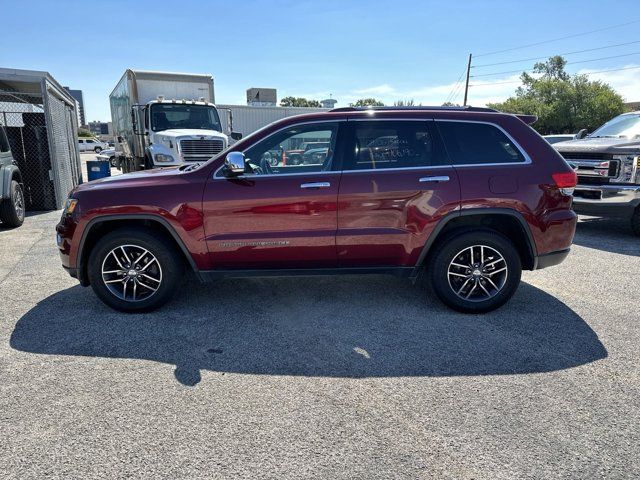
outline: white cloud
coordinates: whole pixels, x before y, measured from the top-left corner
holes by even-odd
[[[624,100],[628,102],[640,101],[640,65],[636,64],[629,64],[619,68],[632,68],[634,69],[595,73],[590,73],[599,71],[595,69],[584,69],[577,72],[588,74],[591,80],[600,80],[608,84],[623,96]]]
[[[398,100],[409,100],[413,99],[416,104],[431,105],[440,105],[448,99],[462,105],[464,93],[464,83],[450,83],[403,90],[387,84],[352,90],[352,91],[334,95],[341,105],[346,105],[366,96],[373,96],[387,105],[391,105]],[[477,80],[471,79],[468,98],[468,104],[475,106],[485,106],[489,103],[500,102],[515,94],[517,87],[521,85],[519,78],[519,73],[506,77],[489,80]],[[596,69],[582,69],[578,73],[588,74],[590,79],[603,81],[620,93],[627,102],[640,101],[640,69],[634,69],[595,73]],[[640,65],[631,64],[619,68],[640,67]]]

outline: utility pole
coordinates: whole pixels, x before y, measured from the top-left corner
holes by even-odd
[[[463,106],[467,105],[468,92],[470,75],[470,71],[472,59],[472,54],[469,54],[467,70],[466,76],[466,80],[464,97],[464,101]]]

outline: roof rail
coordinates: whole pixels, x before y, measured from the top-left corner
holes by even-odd
[[[497,110],[484,107],[460,106],[367,106],[365,107],[340,107],[332,109],[331,112],[348,112],[367,111],[371,110],[375,111],[396,110],[426,110],[431,111],[435,110],[446,111],[460,111],[483,112],[497,112]]]

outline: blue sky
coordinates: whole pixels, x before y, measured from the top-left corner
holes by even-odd
[[[480,54],[561,37],[640,19],[639,0],[599,1],[402,1],[266,1],[114,1],[0,1],[0,67],[47,70],[61,83],[84,91],[87,120],[109,120],[108,95],[126,68],[202,73],[214,75],[217,103],[243,103],[247,87],[277,87],[279,98],[290,95],[321,99],[331,94],[343,106],[361,97],[374,96],[388,103],[410,99],[427,104],[440,104],[450,95],[466,65],[468,53]],[[562,53],[640,40],[640,23],[476,59],[476,65]],[[506,98],[517,86],[517,74],[505,74],[474,79],[483,85],[470,88],[470,103],[477,105]],[[640,68],[592,75],[609,82],[630,101],[640,101]],[[640,55],[633,55],[567,66],[571,72],[588,71],[640,66]],[[567,56],[568,60],[577,61],[640,52],[640,43]],[[531,68],[533,61],[473,69],[478,74]],[[604,15],[606,4],[612,6],[612,15]]]

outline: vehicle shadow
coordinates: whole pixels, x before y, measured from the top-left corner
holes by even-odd
[[[190,282],[176,299],[158,312],[135,315],[118,313],[101,304],[90,290],[77,286],[59,292],[45,299],[18,320],[9,342],[14,349],[41,354],[143,359],[175,365],[175,378],[185,386],[199,383],[201,370],[254,374],[318,376],[358,378],[373,377],[525,374],[570,368],[605,358],[608,353],[595,333],[579,316],[559,300],[524,282],[510,303],[498,311],[481,316],[463,315],[447,309],[405,280],[380,276],[354,276],[225,280],[205,285]]]
[[[584,217],[580,216],[580,220],[577,226],[576,234],[573,243],[582,246],[609,252],[635,256],[640,256],[640,239],[633,234],[628,220],[624,219],[610,218]]]

